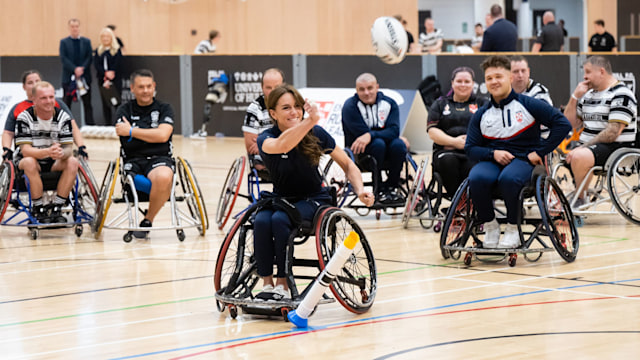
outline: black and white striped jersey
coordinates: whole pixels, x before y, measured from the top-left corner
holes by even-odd
[[[18,160],[23,157],[19,150],[20,145],[28,144],[36,148],[48,148],[56,142],[62,145],[73,144],[71,118],[69,114],[59,108],[54,108],[53,118],[45,120],[38,118],[35,114],[34,107],[31,107],[19,114],[16,121],[15,142],[18,149],[14,158]]]
[[[242,131],[248,133],[259,134],[273,126],[269,113],[266,107],[264,95],[261,95],[253,101],[247,108],[247,110],[242,128]]]
[[[534,81],[533,79],[529,79],[529,83],[525,91],[521,93],[523,94],[546,102],[553,107],[553,103],[548,89],[543,85],[538,82]]]
[[[435,46],[439,39],[444,39],[444,32],[440,29],[434,29],[434,31],[430,33],[420,33],[419,38],[419,43],[421,44],[423,52],[427,52],[429,47]]]
[[[609,122],[619,122],[626,125],[621,134],[616,140],[616,142],[631,142],[635,141],[637,122],[637,102],[634,94],[623,82],[619,82],[603,91],[589,90],[579,101],[577,107],[577,117],[583,120],[584,130],[580,137],[580,142],[588,142],[606,127]]]

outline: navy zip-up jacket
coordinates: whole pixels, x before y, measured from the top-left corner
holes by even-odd
[[[571,125],[565,116],[557,109],[540,100],[516,93],[512,90],[508,97],[497,103],[493,99],[473,115],[468,126],[465,150],[470,159],[477,161],[493,161],[493,150],[506,150],[517,158],[528,160],[526,156],[534,150],[542,158],[557,147],[571,130]],[[551,131],[547,139],[540,138],[540,124],[547,126]]]
[[[356,94],[352,97],[346,100],[342,109],[342,123],[345,140],[345,147],[350,147],[353,142],[360,136],[367,132],[371,134],[372,140],[379,138],[384,139],[387,143],[399,137],[399,109],[397,104],[394,100],[378,91],[375,104],[369,105],[363,103]]]

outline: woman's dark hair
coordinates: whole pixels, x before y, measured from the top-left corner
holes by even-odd
[[[23,86],[25,83],[26,85],[27,77],[32,74],[37,74],[42,80],[42,76],[38,70],[35,70],[31,69],[33,70],[28,70],[23,72],[21,78]]]
[[[473,81],[475,78],[475,74],[473,70],[469,67],[465,66],[461,66],[453,70],[451,77],[451,81],[453,81],[458,73],[462,72],[466,72],[470,74]]]
[[[311,129],[298,144],[296,147],[309,161],[313,165],[318,165],[320,158],[324,152],[319,144],[319,140],[313,133]],[[267,99],[266,104],[268,110],[276,110],[276,106],[279,99],[284,95],[288,93],[292,95],[296,104],[302,108],[304,105],[305,101],[301,94],[292,86],[287,84],[282,84],[272,90]],[[277,121],[272,117],[272,121],[277,125]]]

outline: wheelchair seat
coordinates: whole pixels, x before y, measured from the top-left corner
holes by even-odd
[[[356,246],[352,258],[343,267],[330,287],[337,301],[350,311],[356,313],[364,313],[372,306],[376,292],[376,269],[372,251],[364,234],[358,225],[341,210],[333,206],[319,206],[312,222],[302,222],[291,232],[286,252],[287,280],[292,298],[285,301],[272,302],[256,301],[254,291],[259,281],[254,256],[253,236],[255,215],[269,199],[263,198],[251,206],[235,222],[225,237],[217,257],[216,268],[214,276],[215,296],[219,311],[228,309],[232,318],[236,317],[240,307],[245,313],[274,316],[282,316],[286,319],[287,313],[298,306],[312,285],[314,280],[326,265],[337,248],[351,231],[356,231],[360,236],[360,241]],[[316,251],[318,259],[299,258],[294,256],[294,248],[302,246],[314,235]],[[294,275],[294,268],[308,268],[315,269],[315,275],[310,275],[311,269]],[[297,282],[300,278],[308,285],[300,293]],[[320,304],[336,301],[325,295]]]
[[[566,198],[552,177],[546,175],[546,170],[541,166],[536,168],[532,174],[531,183],[522,188],[519,195],[521,209],[518,213],[517,227],[520,234],[520,246],[514,249],[494,248],[487,249],[483,247],[484,232],[483,225],[477,221],[477,214],[470,197],[468,178],[461,184],[453,198],[440,239],[440,247],[443,258],[459,259],[462,253],[466,253],[464,259],[465,265],[470,265],[474,254],[478,260],[484,260],[477,255],[490,255],[489,261],[495,261],[495,255],[502,255],[509,258],[509,266],[515,266],[517,254],[523,254],[527,261],[536,261],[546,252],[556,250],[565,261],[570,262],[575,260],[579,245],[579,237],[571,208]],[[504,224],[506,211],[494,205],[497,221]],[[535,197],[538,211],[533,211],[533,201],[527,202],[530,197]],[[543,237],[548,237],[553,246],[549,246]],[[471,245],[466,245],[470,239]]]
[[[173,177],[169,201],[170,225],[145,228],[139,226],[139,212],[144,215],[147,210],[140,208],[140,203],[149,201],[149,194],[143,191],[138,190],[134,177],[125,173],[121,165],[123,159],[119,158],[109,163],[104,176],[100,192],[100,206],[97,212],[96,220],[92,229],[96,238],[100,236],[103,228],[129,230],[123,237],[124,242],[129,242],[133,240],[132,231],[175,230],[179,240],[183,242],[186,237],[183,229],[195,227],[202,237],[209,226],[204,199],[190,163],[181,157],[174,158],[176,166]],[[107,221],[107,216],[112,204],[125,204],[124,209],[120,208],[120,212]],[[118,184],[120,185],[121,195],[116,195],[116,190]],[[185,209],[180,207],[185,204]],[[138,183],[138,187],[142,184]]]

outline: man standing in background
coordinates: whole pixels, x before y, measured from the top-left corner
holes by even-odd
[[[92,49],[91,42],[88,38],[80,36],[80,20],[73,18],[68,21],[70,36],[60,40],[59,53],[63,67],[62,76],[62,85],[64,92],[63,101],[71,109],[71,104],[74,99],[80,98],[84,108],[84,124],[89,125],[95,125],[91,101],[91,77]]]

